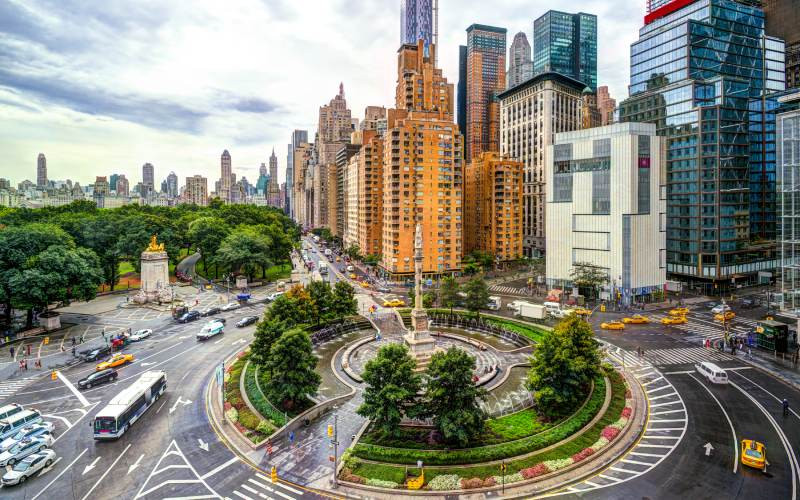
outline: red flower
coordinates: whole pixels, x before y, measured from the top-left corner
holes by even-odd
[[[602,437],[603,437],[609,441],[613,440],[619,433],[621,431],[618,429],[610,426],[606,426],[601,433]]]
[[[539,463],[532,467],[527,468],[520,471],[522,476],[526,479],[529,479],[541,476],[550,472],[549,468],[543,463]]]
[[[631,416],[632,412],[632,408],[628,407],[625,407],[622,412],[621,416],[625,418],[629,418]]]
[[[572,458],[573,462],[577,463],[595,453],[595,451],[591,448],[586,448],[580,452],[573,455]]]

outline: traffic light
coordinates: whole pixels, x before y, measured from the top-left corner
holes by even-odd
[[[329,424],[327,428],[327,433],[328,437],[333,438],[334,434],[334,429],[333,425]]]

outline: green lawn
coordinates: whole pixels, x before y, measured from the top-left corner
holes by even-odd
[[[128,261],[122,261],[119,263],[118,270],[119,276],[123,276],[128,273],[136,271],[133,265]]]

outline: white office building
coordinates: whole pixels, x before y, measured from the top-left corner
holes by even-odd
[[[665,228],[666,201],[662,191],[664,163],[664,139],[657,136],[655,124],[635,123],[620,123],[607,126],[556,134],[553,145],[547,146],[545,155],[546,213],[546,277],[549,286],[572,292],[571,273],[576,263],[586,263],[604,270],[608,275],[607,297],[627,303],[645,300],[653,293],[662,290],[666,279]]]

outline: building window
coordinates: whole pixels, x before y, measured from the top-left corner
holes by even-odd
[[[596,170],[592,172],[592,213],[596,215],[606,215],[610,213],[610,170]]]
[[[610,150],[611,142],[610,138],[605,138],[603,139],[598,139],[593,141],[593,158],[606,157],[610,157]]]
[[[573,180],[573,176],[568,173],[566,174],[554,174],[553,179],[554,188],[553,195],[553,202],[572,202]]]

